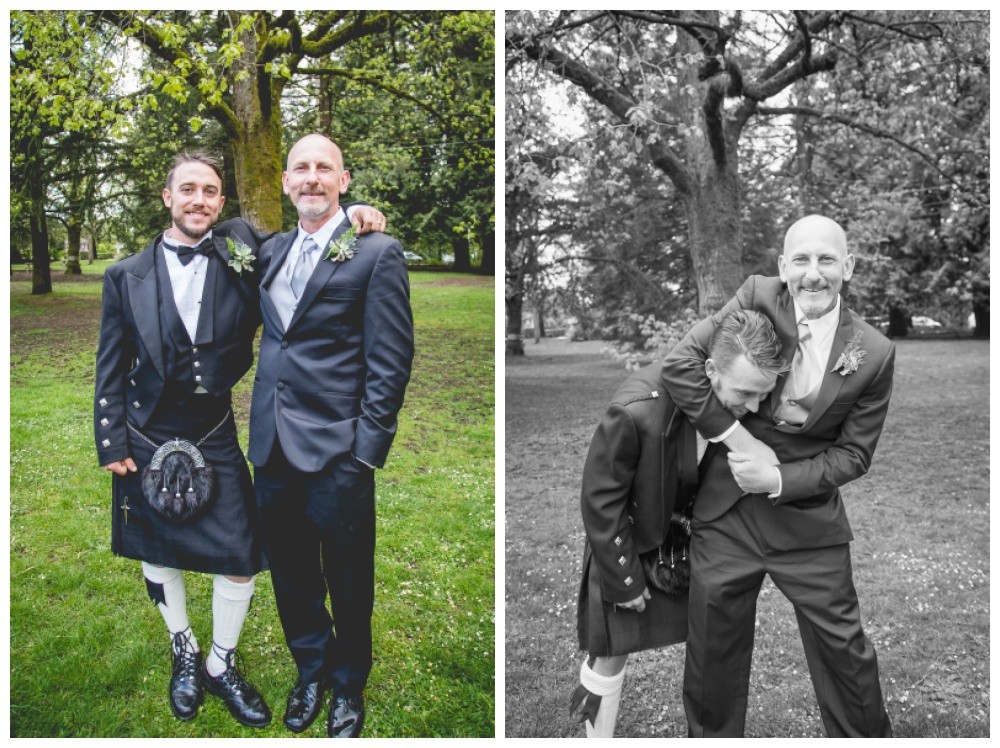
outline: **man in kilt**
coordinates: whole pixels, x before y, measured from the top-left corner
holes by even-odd
[[[587,536],[578,606],[578,634],[581,648],[590,654],[581,667],[581,685],[575,692],[570,709],[580,708],[588,737],[613,737],[627,658],[631,653],[685,641],[687,633],[686,540],[690,510],[699,484],[699,465],[709,465],[717,445],[702,438],[666,392],[660,377],[661,363],[655,363],[636,372],[619,388],[594,435],[584,467],[581,506]],[[755,410],[774,387],[778,374],[788,368],[781,356],[781,344],[769,319],[755,311],[739,311],[725,317],[712,338],[704,370],[718,399],[737,419]]]
[[[173,160],[162,195],[173,224],[142,252],[108,267],[104,277],[101,327],[96,362],[94,427],[99,463],[113,473],[112,550],[117,555],[140,560],[149,596],[160,610],[170,635],[173,667],[169,690],[170,707],[178,720],[194,719],[205,689],[221,698],[239,723],[260,728],[270,723],[271,712],[258,691],[243,678],[236,663],[236,648],[254,589],[254,575],[266,567],[251,478],[239,444],[231,406],[231,390],[253,363],[252,343],[260,321],[257,249],[267,237],[239,218],[214,226],[224,204],[221,169],[216,158],[204,153],[182,153]],[[183,570],[214,574],[212,644],[206,658],[188,622]],[[369,208],[354,219],[369,221],[358,233],[384,226],[383,215]],[[175,438],[189,443],[171,453]],[[196,508],[199,498],[208,502]]]

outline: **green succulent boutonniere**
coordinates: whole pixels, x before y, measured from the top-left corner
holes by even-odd
[[[228,263],[229,267],[233,268],[237,274],[242,274],[243,270],[252,271],[254,259],[251,248],[239,240],[235,240],[227,236],[226,241],[231,256]]]
[[[865,359],[866,351],[860,348],[861,336],[860,330],[853,337],[839,357],[834,367],[831,371],[836,371],[843,376],[857,371]]]
[[[350,226],[339,238],[332,240],[328,246],[328,251],[324,258],[337,262],[344,262],[352,259],[357,249],[357,239],[354,227]]]

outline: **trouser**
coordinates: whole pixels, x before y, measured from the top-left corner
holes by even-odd
[[[279,615],[287,643],[304,683],[327,678],[335,692],[347,696],[361,696],[372,666],[371,620],[374,597],[375,510],[373,471],[356,463],[349,454],[319,473],[303,473],[289,463],[277,441],[268,462],[256,469],[255,484],[261,523]],[[330,610],[325,606],[329,594]]]
[[[723,516],[711,522],[692,522],[691,565],[687,650],[684,679],[684,701],[691,737],[743,737],[754,636],[757,598],[765,573],[793,604],[810,673],[826,732],[831,737],[891,737],[891,727],[883,703],[874,648],[862,631],[857,595],[853,582],[848,543],[823,548],[783,551],[772,549],[761,534],[754,517],[753,501],[766,501],[765,497],[745,496]]]

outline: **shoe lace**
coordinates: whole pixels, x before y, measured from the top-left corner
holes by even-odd
[[[222,680],[235,687],[245,690],[248,688],[248,684],[245,680],[241,672],[245,669],[245,664],[242,656],[236,648],[227,650],[219,646],[213,641],[213,650],[224,660],[226,668],[217,678]]]
[[[193,643],[185,630],[172,635],[172,644],[171,649],[173,657],[173,663],[175,672],[197,675],[198,671],[197,652],[194,648]]]

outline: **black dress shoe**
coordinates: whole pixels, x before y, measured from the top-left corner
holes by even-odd
[[[346,697],[338,694],[333,700],[327,722],[327,732],[329,737],[340,738],[355,738],[360,736],[364,723],[365,711],[363,699],[359,696]]]
[[[178,719],[186,721],[194,718],[203,699],[203,692],[201,680],[202,658],[200,651],[195,651],[192,641],[186,631],[173,634],[172,645],[172,676],[169,689],[170,705],[173,713]]]
[[[271,713],[263,698],[255,688],[244,680],[235,662],[236,650],[227,650],[225,657],[226,670],[217,677],[211,676],[206,670],[203,676],[206,689],[212,694],[222,699],[235,719],[242,724],[251,727],[265,727],[271,722]]]
[[[324,684],[321,680],[304,684],[300,679],[289,694],[284,719],[285,726],[294,733],[300,733],[304,731],[314,722],[320,711],[323,703]]]

